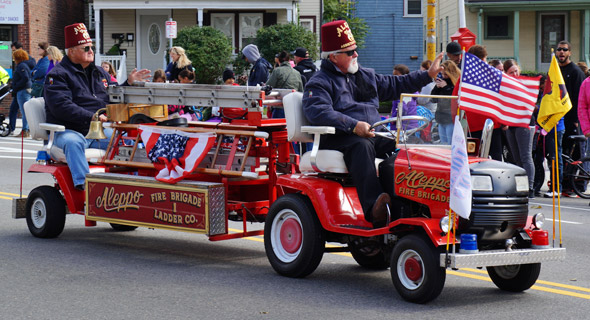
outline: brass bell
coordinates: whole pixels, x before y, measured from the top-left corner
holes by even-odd
[[[96,140],[105,139],[107,138],[103,130],[102,122],[98,119],[101,112],[106,110],[106,108],[102,108],[97,111],[93,116],[90,125],[88,133],[85,138],[88,139]]]

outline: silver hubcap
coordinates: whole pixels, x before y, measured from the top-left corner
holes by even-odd
[[[36,199],[33,203],[31,207],[31,219],[34,226],[39,229],[44,227],[46,222],[47,216],[47,212],[46,207],[44,201],[40,199]]]

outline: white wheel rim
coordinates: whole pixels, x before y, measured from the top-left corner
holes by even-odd
[[[273,251],[277,258],[284,263],[289,263],[294,261],[299,256],[304,239],[303,238],[303,233],[301,221],[295,212],[290,209],[283,209],[276,216],[272,223],[271,230],[271,236],[270,238]],[[285,243],[285,239],[288,238],[293,239],[293,237],[300,237],[292,243]],[[293,246],[298,243],[300,245]]]
[[[39,229],[44,227],[46,223],[47,216],[47,212],[46,207],[44,201],[40,199],[36,199],[33,203],[31,207],[31,220],[34,226]]]
[[[424,280],[424,263],[420,255],[416,251],[412,250],[405,250],[400,256],[397,262],[397,266],[396,266],[398,277],[402,285],[406,288],[410,290],[414,290],[419,288],[422,284]],[[408,273],[406,269],[408,264],[412,263],[415,264],[417,262],[420,269],[418,277],[412,275]]]

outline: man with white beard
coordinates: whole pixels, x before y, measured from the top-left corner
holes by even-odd
[[[402,76],[384,75],[376,74],[374,70],[360,66],[357,61],[356,42],[346,21],[340,20],[324,24],[321,29],[322,47],[322,56],[321,69],[308,81],[303,94],[303,111],[311,125],[336,127],[336,134],[321,136],[320,149],[340,150],[344,155],[344,160],[356,187],[366,220],[373,223],[374,227],[382,227],[386,224],[387,211],[386,204],[390,203],[390,196],[384,192],[378,179],[374,161],[376,157],[381,157],[395,150],[395,141],[375,136],[374,129],[370,129],[370,125],[381,120],[378,110],[379,101],[392,101],[399,97],[401,93],[410,93],[418,91],[432,80],[442,69],[439,64],[444,54],[439,54],[428,71],[418,71]]]

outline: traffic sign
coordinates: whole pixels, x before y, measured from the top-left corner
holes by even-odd
[[[170,38],[172,39],[177,37],[177,22],[175,21],[166,21],[166,38]]]

